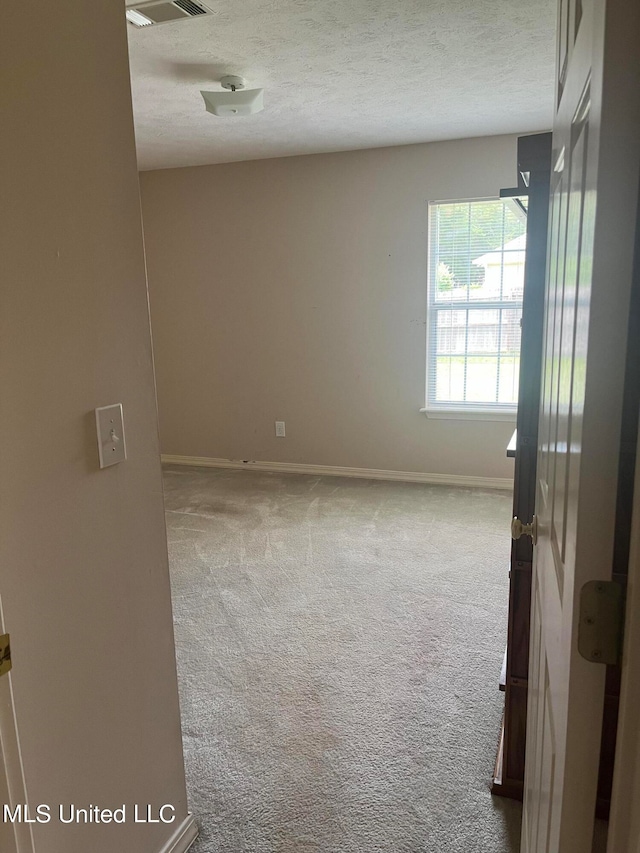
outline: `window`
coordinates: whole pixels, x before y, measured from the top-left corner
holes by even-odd
[[[516,412],[518,392],[522,306],[526,241],[526,217],[512,201],[499,199],[430,203],[430,220],[427,373],[426,413],[503,413],[507,416]]]

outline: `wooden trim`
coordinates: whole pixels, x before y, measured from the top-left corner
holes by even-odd
[[[491,793],[494,795],[500,796],[515,800],[522,801],[524,789],[523,782],[516,780],[509,780],[508,779],[500,782],[494,781],[491,788]]]
[[[161,454],[162,463],[186,466],[252,470],[275,473],[306,474],[325,476],[333,476],[417,483],[511,491],[513,487],[512,479],[498,478],[396,471],[389,470],[343,467],[308,464],[246,460],[232,460],[219,458],[201,457]]]
[[[640,812],[637,806],[640,796],[640,679],[640,437],[637,420],[638,406],[638,331],[640,327],[640,195],[639,191],[630,319],[625,403],[626,417],[622,435],[620,476],[626,487],[625,513],[616,520],[624,541],[614,546],[614,579],[620,580],[619,572],[626,572],[628,580],[622,656],[620,671],[621,678],[611,801],[608,846],[609,853],[623,853],[640,849]],[[601,809],[603,804],[599,801],[597,808]]]
[[[549,178],[551,167],[551,134],[537,134],[518,138],[518,166],[520,174],[528,174],[527,252],[525,266],[519,400],[515,448],[509,443],[515,459],[513,514],[526,523],[532,519],[535,509],[536,463],[540,392],[549,198]],[[504,683],[505,707],[500,754],[500,775],[493,780],[492,793],[522,800],[524,778],[529,644],[530,592],[532,561],[532,544],[529,537],[522,537],[511,546],[507,657]]]
[[[505,650],[501,670],[499,682],[499,690],[503,692],[506,690],[507,674],[507,649],[505,646]]]
[[[524,787],[521,781],[504,778],[504,714],[501,726],[499,743],[491,788],[491,794],[505,797],[522,801]]]
[[[492,785],[492,794],[493,790],[496,786],[501,787],[502,783],[502,779],[504,755],[504,712],[503,714],[500,729],[500,733],[496,758],[494,769]]]
[[[198,836],[199,832],[194,816],[189,812],[187,816],[178,827],[174,833],[157,853],[186,853],[195,841]]]

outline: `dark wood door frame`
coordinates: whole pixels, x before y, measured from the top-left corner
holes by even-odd
[[[541,378],[545,279],[546,275],[550,178],[551,170],[551,132],[520,137],[518,141],[518,190],[528,197],[527,230],[517,428],[515,457],[513,515],[528,524],[533,518],[535,502],[537,449]],[[533,548],[531,538],[524,536],[512,542],[511,553],[507,651],[501,680],[505,695],[505,708],[492,792],[514,798],[522,799],[524,778],[529,650],[529,636]],[[502,195],[513,194],[517,191],[505,191]]]

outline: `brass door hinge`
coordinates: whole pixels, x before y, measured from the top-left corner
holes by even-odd
[[[9,634],[0,635],[0,676],[4,675],[10,671],[12,667],[11,655],[10,638]]]
[[[580,616],[578,630],[578,651],[588,661],[614,665],[619,662],[622,644],[624,598],[622,585],[613,581],[591,581],[583,586],[580,595]]]

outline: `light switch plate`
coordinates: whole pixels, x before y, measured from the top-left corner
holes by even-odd
[[[126,449],[123,420],[122,404],[119,403],[95,409],[100,468],[104,468],[126,460]]]

